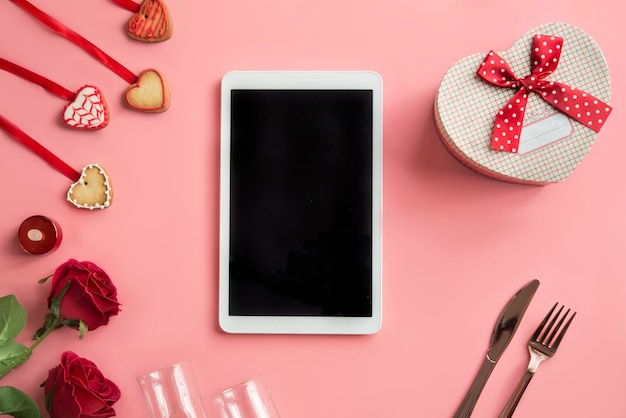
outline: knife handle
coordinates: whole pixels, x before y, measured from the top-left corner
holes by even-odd
[[[469,418],[482,391],[496,363],[487,356],[485,358],[474,380],[460,406],[453,417],[456,418]]]

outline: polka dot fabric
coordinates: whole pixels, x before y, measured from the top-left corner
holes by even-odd
[[[524,78],[541,68],[550,74],[543,79],[548,84],[553,81],[581,89],[567,92],[571,95],[570,102],[576,94],[580,108],[588,108],[581,100],[591,95],[604,103],[610,103],[611,93],[609,70],[599,45],[581,29],[565,23],[548,23],[533,28],[504,50],[493,54],[505,62],[494,59],[494,65],[502,66],[499,82],[504,83],[504,87],[493,83],[493,78],[488,82],[477,73],[488,54],[480,52],[462,58],[452,65],[443,76],[434,102],[434,121],[442,142],[454,157],[475,171],[496,179],[517,183],[540,185],[562,182],[576,169],[591,149],[599,134],[595,130],[566,116],[540,93],[523,91],[520,97],[515,97],[523,86],[517,74]],[[519,121],[524,131],[535,126],[536,121],[549,120],[563,120],[567,125],[567,134],[530,151],[504,152],[491,148],[497,114],[510,103],[515,109],[516,119],[506,117],[507,138],[515,138],[509,134],[511,126],[515,130]],[[541,53],[536,60],[534,47],[536,34],[549,34],[562,39],[562,47],[557,51],[556,44],[552,47],[554,59],[559,53],[557,66],[552,59],[545,59],[541,65]],[[519,113],[524,93],[527,100],[523,122]],[[545,92],[549,95],[560,93],[555,87]],[[530,86],[534,85],[529,79],[524,81]],[[521,83],[514,88],[513,83]],[[587,101],[589,106],[595,103]]]
[[[531,74],[519,79],[509,64],[494,51],[490,51],[478,70],[477,75],[486,81],[500,87],[518,89],[511,99],[497,114],[494,126],[491,147],[496,150],[508,151],[514,153],[518,151],[521,132],[529,94],[534,92],[538,94],[548,103],[595,132],[599,132],[612,109],[609,105],[581,90],[557,81],[552,81],[548,78],[557,68],[563,46],[563,38],[550,35],[534,35],[531,56]]]

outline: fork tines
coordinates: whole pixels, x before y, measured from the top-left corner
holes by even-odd
[[[570,308],[561,316],[564,306],[561,306],[554,316],[552,316],[558,304],[558,301],[548,313],[539,326],[532,338],[534,340],[555,351],[558,347],[564,335],[576,314],[574,311],[565,322],[570,312]],[[548,320],[550,322],[547,327]]]

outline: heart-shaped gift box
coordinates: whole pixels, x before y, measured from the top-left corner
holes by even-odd
[[[542,185],[561,182],[573,172],[590,150],[597,136],[597,132],[610,112],[610,80],[607,64],[597,43],[581,29],[565,23],[551,23],[536,27],[519,39],[506,51],[474,54],[457,61],[445,74],[438,89],[434,110],[435,125],[444,144],[459,161],[478,172],[497,179],[518,183]],[[506,109],[507,103],[515,105],[515,96],[528,102],[522,104],[521,120],[516,122],[521,128],[518,146],[509,147],[513,152],[504,151],[493,145],[498,144],[498,128],[502,127],[495,117]],[[541,93],[530,84],[531,73],[538,74],[545,61],[546,67],[551,65],[551,73],[544,78],[545,88]],[[541,46],[541,36],[547,36],[546,40],[563,38],[557,46],[561,57],[551,58],[547,51],[553,52],[551,46]],[[566,115],[564,103],[569,99],[572,105],[577,97],[576,105],[580,110],[571,109],[585,120]],[[504,75],[509,74],[507,64],[518,79],[504,83]],[[569,97],[552,96],[553,92],[559,94],[568,90]],[[495,62],[490,57],[497,57],[496,67],[489,66]],[[499,76],[491,81],[491,72]],[[562,110],[554,106],[560,100]],[[479,71],[489,76],[479,76]],[[538,47],[545,48],[545,54]],[[591,119],[584,119],[586,113]]]

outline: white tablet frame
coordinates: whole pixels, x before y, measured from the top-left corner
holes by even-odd
[[[378,332],[382,324],[382,112],[382,79],[377,73],[368,71],[231,71],[223,77],[221,87],[221,150],[219,268],[219,323],[222,330],[229,333],[272,334],[372,334]],[[229,316],[229,266],[230,138],[230,119],[231,93],[232,89],[308,89],[371,90],[373,94],[373,138],[372,185],[373,189],[372,230],[372,317],[282,316]]]

